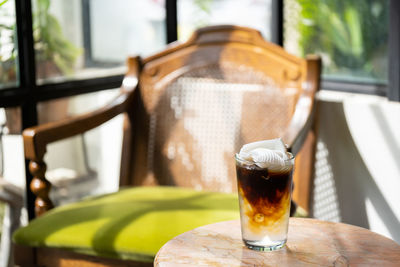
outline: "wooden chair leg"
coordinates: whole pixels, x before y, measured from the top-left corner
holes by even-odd
[[[36,249],[31,247],[23,246],[14,244],[13,248],[14,252],[14,262],[16,266],[25,267],[34,267],[38,266],[36,263]]]

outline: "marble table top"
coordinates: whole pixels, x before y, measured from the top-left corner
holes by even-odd
[[[166,243],[159,251],[154,262],[155,267],[220,266],[344,266],[400,266],[400,245],[392,240],[370,231],[366,229],[341,223],[326,222],[313,219],[290,218],[287,246],[280,250],[269,252],[262,252],[250,250],[243,245],[241,238],[240,224],[239,220],[222,222],[200,227],[180,235]]]

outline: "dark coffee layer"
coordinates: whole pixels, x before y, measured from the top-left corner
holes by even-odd
[[[260,202],[264,202],[266,201],[271,204],[279,204],[281,202],[282,196],[289,192],[291,185],[291,170],[287,172],[279,172],[281,173],[267,171],[269,169],[261,169],[253,165],[251,166],[236,166],[239,186],[243,192],[244,196],[251,205],[254,206]]]
[[[239,192],[244,201],[248,203],[251,207],[251,210],[244,210],[245,214],[249,217],[254,227],[265,225],[265,226],[281,219],[287,213],[290,203],[290,197],[292,169],[281,172],[272,172],[267,169],[261,169],[254,165],[250,166],[243,165],[245,166],[236,166]]]

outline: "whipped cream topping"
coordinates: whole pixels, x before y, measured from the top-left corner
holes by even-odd
[[[280,138],[276,138],[278,139],[267,140],[250,143],[243,146],[237,156],[240,160],[245,161],[250,163],[248,164],[254,164],[261,168],[268,168],[271,170],[284,170],[291,166],[286,166],[287,162],[286,161],[289,157],[285,146],[283,142]]]

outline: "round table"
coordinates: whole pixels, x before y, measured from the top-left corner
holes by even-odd
[[[370,231],[366,229],[346,224],[299,218],[290,218],[287,246],[279,250],[270,252],[260,252],[251,250],[245,247],[241,239],[240,224],[239,220],[221,222],[200,227],[180,235],[166,243],[159,251],[153,265],[158,267],[201,266],[325,266],[400,266],[400,245],[392,240]]]

